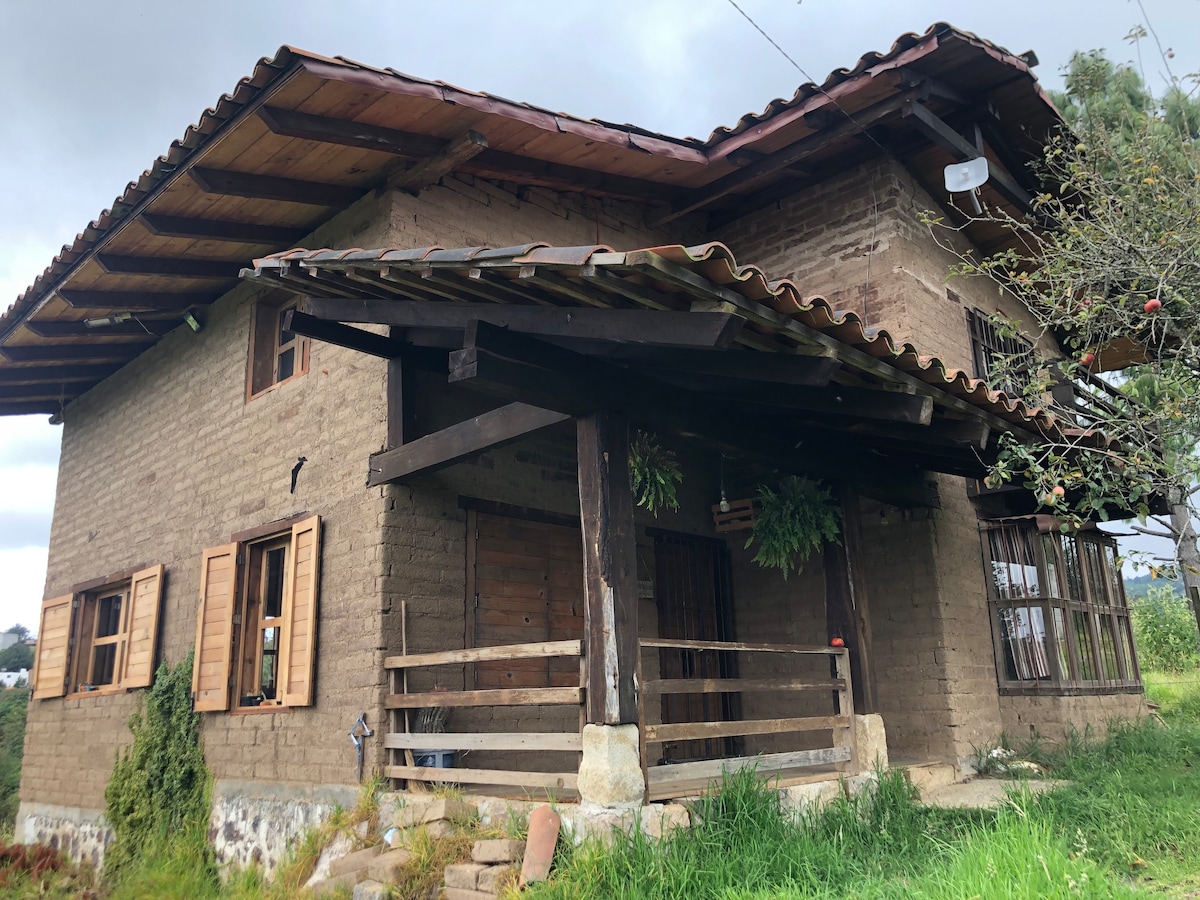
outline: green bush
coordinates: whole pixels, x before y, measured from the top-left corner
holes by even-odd
[[[26,715],[30,692],[28,687],[19,687],[6,690],[0,689],[0,828],[14,824],[18,806],[18,793],[21,771]]]
[[[1132,605],[1131,616],[1140,663],[1143,669],[1167,672],[1182,672],[1196,667],[1200,662],[1200,645],[1195,617],[1189,602],[1166,585],[1151,587],[1145,596]]]

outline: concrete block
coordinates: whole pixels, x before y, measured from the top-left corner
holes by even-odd
[[[676,829],[681,827],[685,828],[690,825],[691,818],[687,808],[680,804],[666,804],[661,809],[649,808],[644,811],[642,819],[642,831],[651,838],[660,838],[666,836]]]
[[[376,845],[350,853],[330,862],[330,875],[336,877],[351,872],[356,872],[367,869],[370,864],[382,851],[382,845]]]
[[[363,872],[351,872],[342,875],[326,878],[309,885],[309,889],[314,897],[329,896],[341,890],[353,889],[362,878]]]
[[[854,720],[855,737],[860,769],[867,770],[877,767],[886,770],[889,764],[886,732],[882,717],[878,713],[868,715],[855,715]]]
[[[392,883],[397,879],[401,869],[412,860],[413,854],[407,849],[392,849],[379,855],[368,864],[367,873],[369,878],[379,882]]]
[[[645,789],[639,757],[639,736],[637,726],[632,724],[615,726],[590,724],[584,726],[582,737],[583,753],[578,775],[578,790],[583,804],[608,808],[633,808],[642,805]]]
[[[477,862],[452,864],[445,867],[444,882],[446,887],[472,890],[476,890],[479,876],[488,866]]]
[[[437,799],[424,802],[420,801],[412,801],[397,810],[392,823],[398,827],[407,828],[426,823],[430,823],[440,820],[448,820],[454,822],[467,822],[476,815],[476,808],[473,804],[455,800]]]
[[[387,900],[391,895],[390,887],[386,884],[373,880],[370,880],[357,883],[353,888],[352,900]]]
[[[504,889],[515,885],[520,878],[520,869],[514,865],[494,865],[486,868],[478,875],[477,890],[490,894],[498,894]]]
[[[496,839],[492,840],[480,840],[475,842],[472,852],[472,859],[477,863],[498,863],[519,862],[523,859],[526,845],[525,841],[510,839]]]

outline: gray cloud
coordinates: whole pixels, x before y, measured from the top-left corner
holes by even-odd
[[[12,550],[30,547],[43,547],[48,544],[51,524],[52,511],[48,509],[43,511],[25,512],[0,512],[0,550]]]

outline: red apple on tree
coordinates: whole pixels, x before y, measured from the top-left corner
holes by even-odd
[[[1080,358],[1081,365],[1090,366],[1095,360],[1095,354],[1089,351],[1082,354]]]
[[[1056,497],[1063,497],[1065,494],[1065,488],[1061,485],[1055,485],[1052,489],[1052,494]]]
[[[1152,298],[1144,304],[1144,311],[1148,314],[1152,314],[1158,311],[1162,306],[1161,301],[1157,298]]]

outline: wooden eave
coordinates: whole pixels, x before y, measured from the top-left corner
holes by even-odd
[[[355,63],[284,48],[222,100],[75,240],[0,320],[0,372],[16,381],[0,381],[0,412],[17,408],[5,385],[47,384],[34,370],[94,362],[127,363],[190,313],[197,313],[237,284],[236,272],[245,262],[296,244],[339,211],[472,131],[484,136],[487,146],[462,161],[456,172],[516,183],[645,202],[649,218],[671,219],[679,208],[707,216],[711,225],[740,218],[815,182],[898,146],[906,147],[904,160],[939,197],[940,169],[949,160],[943,150],[912,150],[911,133],[899,109],[847,129],[844,115],[857,116],[902,93],[917,90],[935,113],[950,120],[968,110],[999,110],[992,138],[1013,159],[1032,155],[1058,118],[1031,76],[1016,59],[971,36],[940,24],[922,36],[906,35],[888,55],[864,57],[854,70],[837,72],[820,88],[736,133],[717,133],[706,142],[652,134],[641,129],[576,118]],[[80,322],[124,311],[145,324],[145,338],[102,328],[75,334]],[[762,161],[803,143],[807,149],[801,161],[762,173]],[[708,200],[705,193],[758,165],[756,178]],[[955,101],[928,91],[933,75],[962,94]],[[1021,211],[988,187],[984,199],[1019,215]],[[1000,236],[980,231],[976,240],[994,250],[1003,245]],[[58,408],[96,382],[80,379]],[[150,294],[154,305],[130,299]]]

